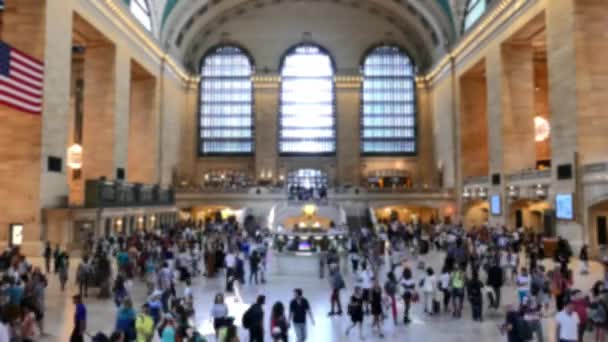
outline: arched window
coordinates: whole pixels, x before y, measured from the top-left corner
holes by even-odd
[[[494,0],[468,0],[467,5],[465,11],[465,15],[463,25],[463,32],[467,31],[480,19],[489,7]]]
[[[330,154],[335,152],[334,79],[334,67],[330,56],[327,51],[318,46],[310,44],[303,44],[290,49],[283,58],[281,69],[281,95],[280,118],[279,149],[281,154]]]
[[[361,153],[366,154],[414,154],[416,150],[416,114],[415,73],[414,66],[407,54],[397,47],[384,45],[375,48],[365,56],[363,64],[363,78],[361,128]]]
[[[129,4],[131,12],[135,17],[147,30],[151,31],[151,13],[149,5],[147,0],[130,0]]]
[[[200,132],[199,151],[202,155],[225,154],[252,154],[254,149],[252,102],[252,78],[253,64],[248,55],[240,47],[224,45],[213,49],[203,58],[201,65],[200,102]]]

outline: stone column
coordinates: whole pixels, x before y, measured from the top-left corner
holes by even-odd
[[[69,133],[69,121],[71,108],[70,103],[70,81],[72,38],[72,20],[65,20],[57,21],[53,18],[66,17],[71,17],[71,9],[62,2],[47,2],[46,7],[46,24],[45,69],[44,104],[44,109],[42,117],[42,131],[40,189],[41,208],[66,206],[69,189],[66,177],[66,173],[70,171],[65,164]],[[63,162],[63,173],[49,172],[46,166],[48,156],[59,157]]]
[[[537,114],[535,110],[534,59],[534,52],[531,44],[519,43],[504,45],[502,49],[502,94],[502,130],[503,172],[510,173],[529,168],[535,168],[536,162],[534,118]],[[492,69],[491,62],[487,68]]]
[[[577,163],[577,122],[576,117],[578,109],[577,84],[576,43],[574,8],[574,0],[554,0],[546,10],[547,57],[548,69],[549,95],[549,104],[551,115],[551,139],[553,182],[549,196],[550,203],[554,203],[555,193],[576,193]],[[580,206],[580,198],[575,197],[575,217],[580,221],[557,221],[557,233],[571,242],[575,247],[581,243],[584,239]],[[557,166],[571,164],[574,177],[569,180],[557,180]]]
[[[254,79],[254,109],[255,131],[255,178],[258,178],[262,172],[272,172],[273,178],[278,179],[279,173],[284,172],[283,177],[287,177],[286,170],[278,170],[278,132],[279,126],[278,121],[280,82],[278,77],[272,76],[261,76]]]
[[[361,87],[361,80],[357,77],[346,77],[336,81],[336,128],[337,180],[341,183],[337,185],[351,184],[356,186],[360,185],[361,172],[360,163],[360,119],[361,107],[360,103]]]
[[[460,80],[460,111],[461,109],[459,128],[460,126],[460,157],[461,177],[464,179],[474,176],[484,176],[488,175],[488,123],[487,108],[488,108],[486,96],[486,79],[481,75],[463,75]]]
[[[115,71],[114,86],[114,128],[113,151],[113,169],[109,175],[111,178],[116,177],[117,168],[122,168],[125,172],[126,179],[129,179],[130,171],[128,168],[128,156],[129,138],[130,132],[129,128],[130,122],[130,105],[131,100],[129,95],[131,91],[131,58],[127,47],[122,45],[117,45],[116,48],[114,73]],[[85,89],[91,86],[85,82]],[[87,114],[85,110],[85,118]]]
[[[114,159],[114,145],[116,98],[115,86],[116,70],[115,58],[116,52],[114,45],[103,45],[87,47],[85,52],[84,73],[83,120],[83,134],[82,138],[83,154],[83,165],[81,177],[78,181],[73,183],[70,195],[70,202],[81,205],[84,201],[84,180],[98,179],[102,176],[112,180],[115,174]]]

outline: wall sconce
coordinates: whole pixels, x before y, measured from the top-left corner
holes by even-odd
[[[73,143],[67,150],[67,166],[74,170],[78,170],[82,168],[82,157],[83,151],[82,146],[76,143]]]
[[[471,194],[469,190],[467,189],[466,188],[463,192],[462,197],[465,199],[469,199],[471,198]]]
[[[478,197],[482,199],[486,199],[487,197],[487,190],[483,188],[479,188],[478,191]]]
[[[535,194],[537,198],[542,199],[546,198],[547,196],[547,189],[541,184],[537,184],[535,188]]]
[[[512,185],[508,187],[508,195],[511,199],[515,199],[519,196],[519,192],[518,188]]]

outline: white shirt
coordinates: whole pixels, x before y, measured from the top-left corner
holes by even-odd
[[[10,341],[9,329],[8,326],[3,323],[0,322],[0,341],[4,342],[5,341]]]
[[[436,279],[434,275],[428,275],[424,278],[423,287],[423,291],[426,292],[434,292],[435,288]]]
[[[560,312],[556,316],[556,322],[559,326],[560,339],[566,340],[577,341],[578,339],[578,326],[580,321],[578,316],[576,312],[572,312],[571,314],[566,314],[565,310]]]
[[[529,289],[529,285],[530,279],[528,275],[520,275],[517,277],[517,281],[518,289],[521,291],[526,291]]]
[[[372,280],[373,276],[371,271],[366,269],[359,272],[359,281],[362,289],[370,289],[372,286]]]
[[[446,272],[440,275],[440,280],[442,289],[447,289],[449,288],[450,280],[450,274]]]
[[[236,258],[234,254],[230,253],[225,256],[225,261],[227,269],[228,268],[234,268],[236,265]]]

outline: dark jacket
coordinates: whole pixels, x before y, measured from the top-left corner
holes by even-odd
[[[502,270],[498,265],[492,265],[488,270],[487,285],[491,286],[492,287],[502,287],[504,283],[503,271]]]

